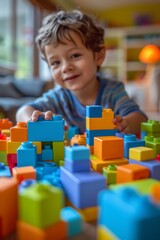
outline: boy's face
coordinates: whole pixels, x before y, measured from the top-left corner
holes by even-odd
[[[48,63],[49,64],[54,81],[59,85],[73,92],[76,91],[82,91],[86,87],[91,85],[89,84],[95,84],[96,78],[97,66],[100,66],[103,61],[104,57],[104,53],[94,53],[83,44],[79,35],[71,30],[70,34],[74,42],[64,39],[63,40],[64,44],[60,43],[56,45],[49,45],[45,46],[45,52]]]

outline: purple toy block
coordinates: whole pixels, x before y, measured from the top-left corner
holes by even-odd
[[[75,161],[65,160],[65,164],[64,166],[68,171],[73,173],[74,172],[85,172],[90,171],[90,161],[89,159],[87,160],[77,160]]]
[[[65,191],[66,195],[69,200],[75,207],[83,209],[88,207],[97,206],[97,196],[99,192],[107,187],[106,185],[106,181],[105,177],[98,173],[93,171],[87,172],[75,173],[71,173],[64,168],[65,167],[60,167],[60,173],[61,181]]]

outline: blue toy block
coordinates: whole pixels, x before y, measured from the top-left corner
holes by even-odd
[[[78,160],[74,161],[70,160],[72,161],[68,160],[65,160],[65,164],[64,166],[68,171],[73,173],[76,172],[85,172],[90,171],[90,160],[88,159],[86,160]]]
[[[125,135],[124,138],[124,156],[125,158],[129,158],[129,149],[135,147],[145,146],[145,141],[143,140],[141,140],[135,137],[137,136],[133,134],[127,134],[129,135]]]
[[[73,136],[74,137],[76,134],[80,134],[79,128],[76,126],[69,126],[68,130],[66,132],[66,136],[67,140],[71,140]]]
[[[86,117],[91,118],[102,118],[102,106],[97,105],[93,105],[91,106],[86,106]]]
[[[64,121],[60,115],[54,115],[51,120],[44,120],[43,118],[39,118],[38,121],[34,122],[32,121],[28,122],[28,140],[31,141],[40,141],[44,142],[55,141],[63,141],[64,139]]]
[[[114,135],[116,136],[124,139],[125,134],[122,132],[118,132]]]
[[[47,161],[48,160],[52,161],[53,159],[53,150],[49,147],[51,146],[47,145],[43,148],[45,149],[42,149],[42,161]]]
[[[82,160],[82,161],[88,159],[90,159],[90,151],[88,147],[84,146],[76,145],[72,145],[74,146],[65,147],[65,160],[75,161]]]
[[[19,192],[23,191],[27,188],[36,183],[38,182],[34,179],[25,179],[27,180],[23,180],[20,184],[18,188],[18,190]]]
[[[35,144],[34,146],[31,142],[23,142],[20,146],[17,151],[17,167],[21,167],[30,166],[36,167],[37,161],[36,148]]]
[[[81,209],[90,207],[97,206],[97,196],[100,191],[104,189],[106,189],[106,181],[105,177],[100,174],[96,172],[91,171],[89,172],[71,173],[64,168],[65,167],[60,167],[60,173],[61,181],[63,185],[65,192],[66,195],[69,200],[76,208],[80,208]]]
[[[148,168],[149,168],[150,172],[150,177],[155,179],[160,180],[160,162],[155,160],[143,161],[138,161],[130,159],[129,158],[129,163],[134,163],[138,164],[142,166],[144,166]]]
[[[149,196],[142,196],[141,194],[137,193],[135,189],[125,187],[113,191],[111,190],[106,190],[101,192],[98,197],[99,213],[99,217],[98,221],[99,225],[105,227],[119,239],[128,240],[141,240],[143,239],[148,240],[152,239],[153,240],[157,240],[157,236],[160,236],[160,229],[159,225],[160,219],[160,207],[152,202]]]
[[[9,167],[8,166],[4,166],[6,165],[2,162],[0,162],[0,177],[9,177],[10,178],[11,177],[11,173]]]
[[[141,131],[141,139],[144,139],[147,135],[146,131]]]
[[[94,144],[94,137],[101,136],[115,136],[115,135],[118,131],[118,129],[114,129],[102,130],[90,130],[86,129],[86,144],[90,146],[93,146]]]
[[[82,232],[83,227],[82,225],[83,221],[81,216],[76,210],[71,207],[63,207],[65,208],[61,209],[61,219],[66,222],[67,222],[68,229],[68,233],[67,235],[68,237],[72,237],[77,235]]]

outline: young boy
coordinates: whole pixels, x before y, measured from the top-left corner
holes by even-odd
[[[45,94],[33,102],[21,107],[18,111],[16,117],[18,121],[26,121],[30,120],[37,121],[39,115],[43,115],[46,120],[50,120],[53,114],[57,114],[62,115],[66,122],[70,126],[78,126],[80,133],[85,133],[85,109],[87,105],[100,105],[104,108],[110,108],[114,111],[115,117],[114,122],[118,127],[119,131],[126,133],[124,134],[132,133],[137,134],[140,130],[140,123],[146,121],[147,117],[129,97],[124,89],[124,86],[121,82],[98,78],[97,73],[105,57],[104,34],[104,30],[89,16],[79,11],[76,10],[67,12],[62,11],[52,14],[45,18],[36,40],[38,47],[43,59],[48,62],[56,87]]]

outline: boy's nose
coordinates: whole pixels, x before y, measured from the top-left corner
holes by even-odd
[[[73,68],[72,64],[68,61],[66,61],[63,63],[62,70],[64,72],[71,71]]]

